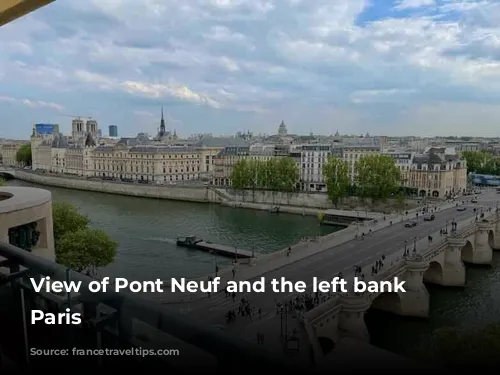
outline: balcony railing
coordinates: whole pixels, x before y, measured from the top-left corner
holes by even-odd
[[[147,300],[135,294],[110,291],[106,292],[90,293],[87,286],[92,279],[82,274],[71,271],[60,265],[8,244],[0,242],[0,268],[8,269],[9,273],[0,273],[0,285],[10,283],[13,290],[21,289],[48,302],[52,305],[57,304],[59,311],[63,312],[69,307],[74,311],[83,311],[83,321],[82,326],[89,335],[96,335],[102,332],[111,333],[119,343],[134,346],[134,323],[138,321],[160,335],[169,335],[180,341],[191,345],[209,354],[216,359],[210,366],[220,369],[229,369],[236,371],[242,368],[255,367],[277,370],[287,370],[288,365],[273,353],[239,339],[209,325],[198,323],[193,320],[163,306],[158,302]],[[50,276],[51,280],[66,281],[70,277],[72,281],[83,283],[79,295],[71,297],[63,297],[43,292],[35,294],[27,277],[39,278],[44,276]],[[149,346],[155,345],[146,340]],[[154,349],[165,349],[160,346]]]

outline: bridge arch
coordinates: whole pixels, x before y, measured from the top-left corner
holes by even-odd
[[[13,173],[11,172],[5,171],[1,171],[0,169],[0,177],[6,179],[14,179],[15,177]]]
[[[472,243],[467,238],[466,243],[462,249],[461,253],[461,257],[462,261],[467,262],[471,262],[473,258],[473,254],[474,248]]]
[[[402,313],[402,303],[401,298],[399,294],[394,292],[385,292],[387,293],[382,293],[373,299],[371,303],[370,309],[378,310],[394,314],[401,315]]]
[[[429,265],[429,267],[425,272],[423,276],[423,281],[428,283],[437,284],[442,284],[444,272],[443,267],[438,261],[431,261]]]

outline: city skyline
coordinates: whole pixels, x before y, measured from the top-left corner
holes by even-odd
[[[25,138],[34,123],[57,123],[65,133],[71,120],[63,115],[93,116],[104,130],[111,124],[117,124],[121,135],[132,135],[142,131],[154,134],[159,125],[160,107],[164,104],[167,127],[185,136],[194,133],[228,134],[248,130],[257,133],[274,133],[283,118],[290,133],[340,134],[361,134],[434,136],[459,135],[495,136],[496,119],[500,112],[495,106],[500,96],[500,45],[495,37],[500,31],[494,15],[500,13],[500,5],[490,1],[414,0],[381,2],[351,1],[316,1],[284,0],[194,1],[186,4],[170,1],[103,1],[74,1],[56,2],[2,28],[0,39],[5,54],[0,59],[0,118],[4,138]]]

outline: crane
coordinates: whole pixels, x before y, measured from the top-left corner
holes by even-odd
[[[90,116],[83,116],[67,115],[58,115],[64,117],[69,117],[80,120],[83,118],[86,119],[90,120],[93,118]]]

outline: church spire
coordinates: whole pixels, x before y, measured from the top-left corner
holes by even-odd
[[[160,131],[160,135],[164,135],[166,132],[166,128],[164,119],[163,106],[161,108],[161,116]]]

